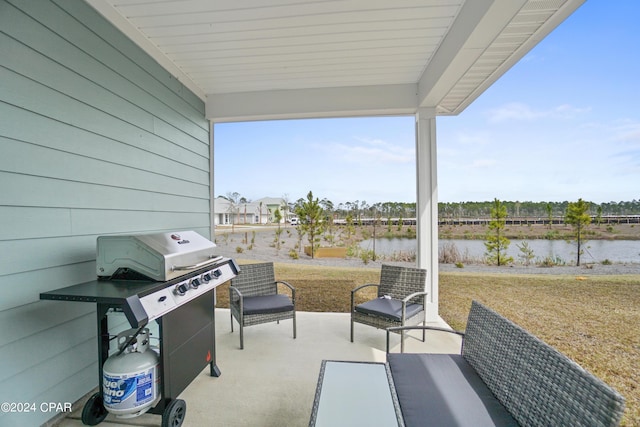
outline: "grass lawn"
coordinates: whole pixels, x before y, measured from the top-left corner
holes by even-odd
[[[626,398],[626,408],[622,425],[640,426],[640,319],[640,276],[593,276],[589,277],[528,275],[478,275],[450,273],[440,275],[440,316],[456,329],[464,329],[471,300],[475,299],[487,305],[548,343],[612,386]]]
[[[473,274],[456,272],[439,274],[439,304],[441,317],[455,329],[464,329],[472,299],[480,301],[534,334],[563,353],[619,391],[626,399],[626,408],[622,425],[640,427],[640,276],[596,276],[584,277],[543,275]],[[345,268],[281,263],[275,264],[276,278],[290,282],[297,290],[297,310],[321,312],[349,312],[350,290],[359,284],[379,282],[379,270],[370,268]],[[218,306],[228,307],[227,284],[218,288]],[[373,293],[362,297],[376,297]]]

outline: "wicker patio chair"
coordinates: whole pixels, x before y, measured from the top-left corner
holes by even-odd
[[[421,323],[425,325],[426,301],[426,270],[424,269],[386,265],[381,266],[380,284],[367,284],[359,286],[351,291],[351,343],[354,339],[354,323],[356,322],[382,329],[390,327],[417,325]],[[361,290],[374,285],[378,290],[376,299],[355,306],[356,293]],[[401,330],[401,349],[404,350],[404,334]],[[425,336],[423,331],[423,342]]]
[[[275,281],[273,262],[242,265],[239,274],[231,280],[231,285],[229,289],[229,294],[231,318],[231,329],[233,333],[233,319],[236,319],[240,327],[240,348],[244,349],[243,328],[248,326],[287,319],[293,319],[293,338],[296,339],[295,294],[295,288],[285,281]],[[291,296],[278,293],[278,283],[290,288]]]

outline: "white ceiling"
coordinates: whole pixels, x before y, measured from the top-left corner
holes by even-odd
[[[585,0],[86,0],[96,9],[206,102],[207,117],[216,122],[260,119],[414,113],[420,108],[433,108],[438,115],[458,114],[579,6]]]

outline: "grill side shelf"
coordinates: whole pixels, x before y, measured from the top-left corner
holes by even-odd
[[[136,328],[142,327],[148,323],[148,317],[140,302],[138,293],[158,286],[158,282],[139,283],[124,283],[112,281],[92,281],[42,293],[40,295],[40,300],[49,300],[74,302],[97,303],[112,307],[118,307],[122,309],[131,327]]]
[[[40,300],[56,300],[61,301],[84,302],[90,302],[95,303],[99,301],[94,297],[87,297],[71,295],[58,295],[46,293],[40,293]]]

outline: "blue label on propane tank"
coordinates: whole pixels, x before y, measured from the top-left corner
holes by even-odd
[[[137,402],[144,402],[149,399],[152,395],[153,391],[153,379],[151,373],[139,376],[137,384]]]
[[[146,372],[141,374],[126,378],[118,377],[105,374],[103,378],[103,400],[106,407],[112,407],[117,405],[119,410],[137,407],[153,399],[153,390],[154,382],[152,372]]]

